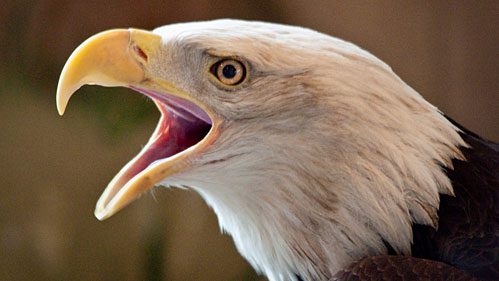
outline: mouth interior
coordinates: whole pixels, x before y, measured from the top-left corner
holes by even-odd
[[[107,200],[106,205],[124,185],[152,164],[157,161],[166,159],[182,152],[200,142],[206,137],[212,126],[212,120],[204,110],[192,102],[172,95],[130,86],[130,88],[145,95],[154,101],[161,113],[161,117],[155,130],[147,144],[138,155],[123,168],[116,180],[113,190]]]

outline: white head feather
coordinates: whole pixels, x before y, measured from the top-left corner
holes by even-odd
[[[350,43],[307,29],[275,24],[230,20],[213,21],[165,26],[153,31],[164,38],[165,60],[156,62],[156,71],[211,106],[225,120],[221,135],[208,151],[193,161],[194,168],[166,179],[161,184],[168,186],[189,186],[198,191],[217,214],[221,228],[232,236],[239,251],[257,270],[264,273],[271,281],[295,279],[297,274],[308,280],[327,280],[339,269],[364,256],[386,253],[385,240],[399,254],[410,254],[413,222],[436,226],[439,193],[452,194],[452,185],[441,167],[451,167],[451,159],[461,157],[458,147],[464,144],[455,127],[433,106],[407,85],[385,64],[369,53]],[[202,68],[200,64],[207,52],[244,58],[250,65],[248,84],[229,94],[201,81]]]

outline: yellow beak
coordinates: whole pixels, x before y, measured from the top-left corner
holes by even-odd
[[[56,99],[58,112],[62,115],[70,98],[83,84],[94,84],[104,86],[124,86],[128,87],[150,85],[152,78],[147,76],[148,59],[152,58],[158,51],[161,45],[161,37],[148,31],[132,29],[118,29],[100,33],[90,38],[80,45],[72,54],[65,65],[59,80]],[[142,193],[151,188],[160,180],[189,166],[186,156],[202,151],[209,143],[207,139],[213,140],[213,137],[207,137],[189,149],[171,157],[155,162],[134,176],[130,176],[130,169],[147,151],[148,146],[153,140],[154,134],[147,146],[117,174],[109,184],[97,203],[94,215],[100,220],[106,219],[134,200]],[[170,87],[168,91],[173,95],[186,98],[185,93],[181,93]],[[168,86],[168,82],[161,86],[165,90]],[[213,126],[208,136],[213,135]],[[159,124],[155,134],[160,130]]]

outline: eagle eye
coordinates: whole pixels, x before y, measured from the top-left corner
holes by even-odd
[[[246,75],[246,69],[243,63],[233,59],[223,59],[214,64],[211,68],[211,72],[222,84],[230,86],[234,86],[240,84],[244,79]]]

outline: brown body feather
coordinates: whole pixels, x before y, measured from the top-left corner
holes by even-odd
[[[436,261],[403,256],[375,256],[365,258],[352,264],[347,268],[337,273],[330,281],[431,281],[478,281],[478,279],[474,278],[460,270],[441,262]]]

